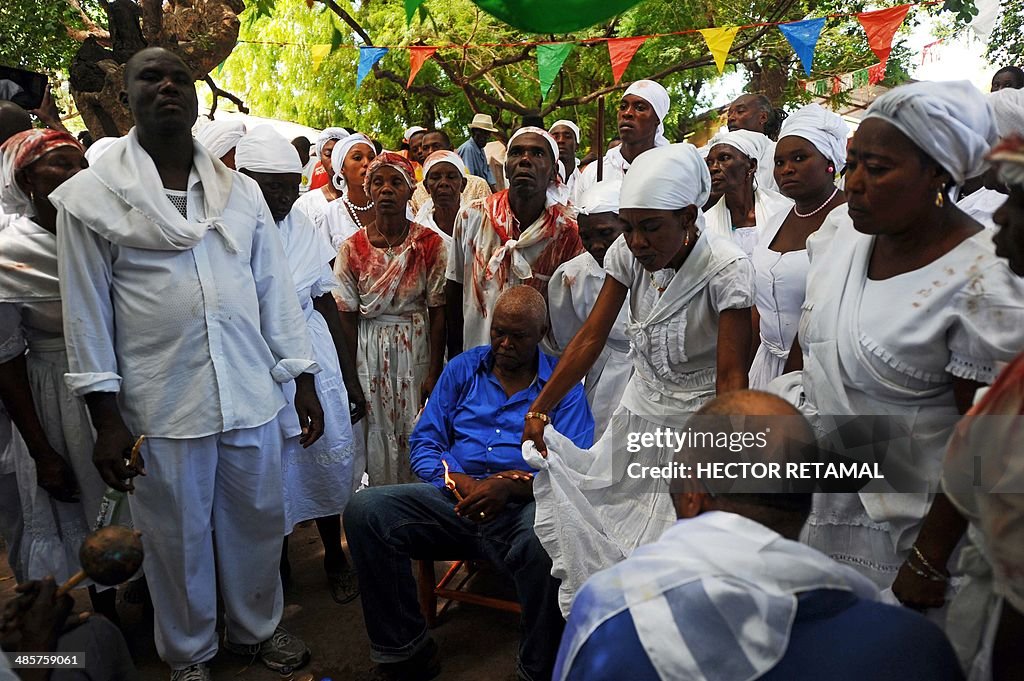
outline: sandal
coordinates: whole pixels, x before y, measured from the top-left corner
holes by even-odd
[[[331,573],[327,573],[327,579],[333,600],[337,603],[342,605],[347,604],[353,601],[359,596],[360,592],[358,578],[356,571],[350,566],[346,566],[341,572]]]

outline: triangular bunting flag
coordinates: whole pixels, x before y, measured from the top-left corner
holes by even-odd
[[[868,75],[869,83],[873,85],[880,83],[885,79],[887,66],[886,63],[880,63],[874,66],[868,68]]]
[[[359,50],[359,60],[357,74],[357,89],[360,87],[362,82],[372,69],[372,67],[384,57],[388,52],[388,48],[361,46]]]
[[[858,18],[867,35],[869,46],[879,60],[883,68],[883,72],[892,49],[892,42],[896,33],[902,24],[909,10],[910,5],[902,5],[891,8],[858,14]]]
[[[427,46],[411,46],[409,49],[410,73],[407,85],[407,89],[412,85],[413,81],[425,62],[439,49],[437,47]]]
[[[628,66],[635,54],[648,38],[645,35],[638,37],[634,37],[611,39],[607,43],[614,83],[618,84]]]
[[[412,17],[416,12],[419,7],[423,4],[424,0],[404,0],[405,7],[407,20],[407,24],[411,23]]]
[[[811,75],[812,65],[815,48],[825,23],[825,18],[817,18],[796,22],[780,24],[778,27],[785,37],[800,60],[807,75]]]
[[[704,38],[714,58],[716,64],[720,73],[724,71],[725,62],[739,28],[737,27],[719,27],[715,28],[700,29],[700,32]]]
[[[556,43],[554,44],[541,44],[537,46],[537,62],[541,93],[542,98],[546,97],[551,88],[558,73],[574,46],[574,43]]]
[[[331,50],[331,44],[313,44],[310,49],[310,56],[312,64],[312,69],[315,73],[320,67],[322,62]]]

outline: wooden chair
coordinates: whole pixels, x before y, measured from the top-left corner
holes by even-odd
[[[439,619],[446,611],[452,602],[458,601],[518,614],[521,614],[521,605],[516,601],[488,596],[463,590],[467,583],[475,573],[479,571],[482,561],[462,560],[454,561],[440,581],[436,581],[435,562],[431,560],[416,560],[418,576],[418,597],[421,610],[429,628],[436,627]],[[438,598],[447,600],[438,611]],[[464,570],[465,574],[453,585],[459,572]]]

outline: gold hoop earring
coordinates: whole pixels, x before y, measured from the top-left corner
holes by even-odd
[[[936,194],[935,205],[940,208],[944,207],[945,201],[945,197],[943,192],[940,188]]]

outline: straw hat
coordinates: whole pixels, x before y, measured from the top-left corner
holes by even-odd
[[[497,130],[494,126],[492,118],[490,115],[477,113],[474,117],[468,127],[471,129],[479,129],[491,132],[497,132]]]

